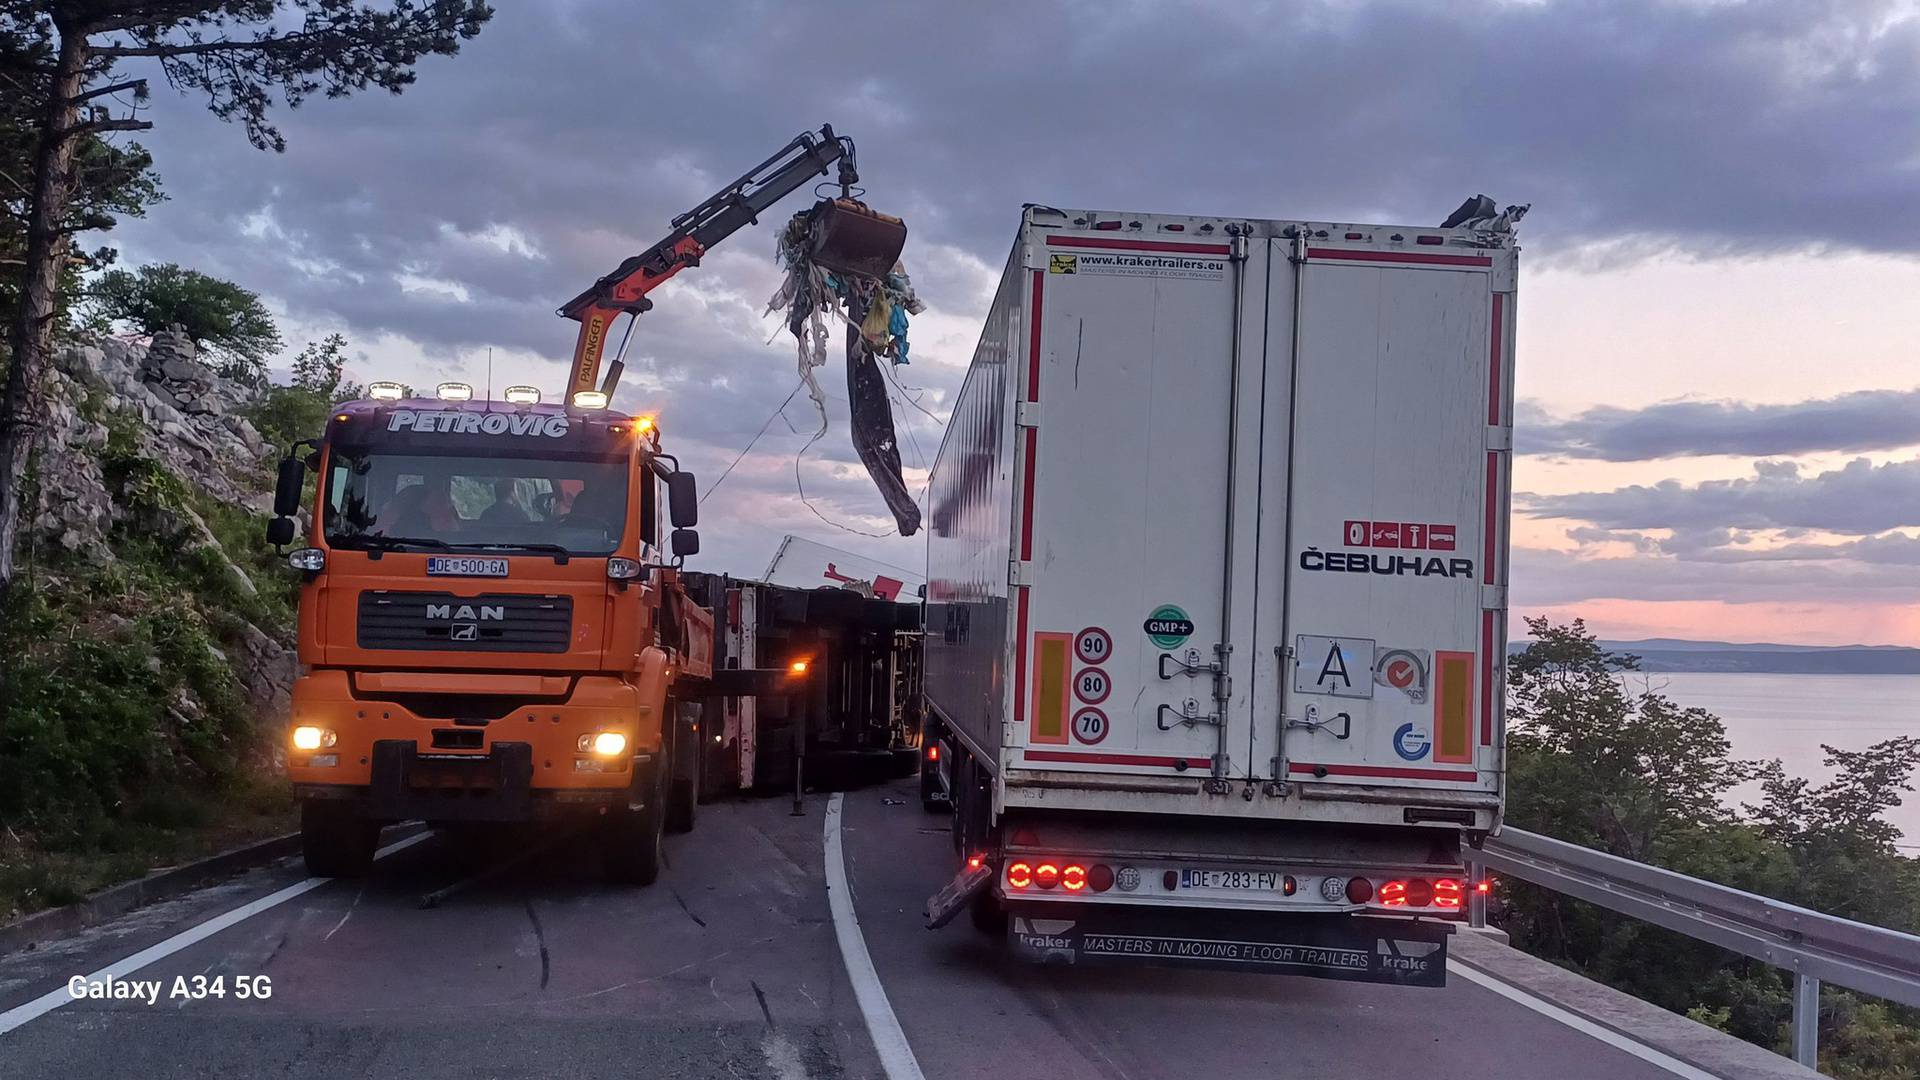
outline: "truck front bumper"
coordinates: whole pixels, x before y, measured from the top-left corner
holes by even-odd
[[[630,788],[534,789],[533,747],[529,743],[495,742],[486,755],[421,753],[414,741],[381,739],[372,745],[371,782],[367,786],[295,783],[297,797],[355,803],[363,816],[382,821],[424,820],[431,822],[523,822],[601,813],[628,805]]]

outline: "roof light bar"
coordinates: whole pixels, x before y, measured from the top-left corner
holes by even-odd
[[[401,383],[386,381],[378,381],[369,384],[366,390],[366,395],[369,399],[377,401],[396,401],[402,399],[405,395],[405,388]]]
[[[440,400],[458,402],[471,400],[474,395],[473,387],[466,382],[441,382],[436,388],[436,395]]]
[[[539,404],[541,400],[541,391],[536,387],[524,385],[508,386],[503,392],[503,399],[509,403],[523,405],[530,405]]]
[[[573,393],[571,403],[575,408],[595,410],[607,408],[609,401],[608,395],[604,392],[593,390],[584,390]]]

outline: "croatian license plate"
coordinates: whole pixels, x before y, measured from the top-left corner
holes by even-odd
[[[1282,875],[1276,872],[1231,870],[1185,869],[1180,872],[1180,887],[1185,888],[1198,888],[1249,891],[1280,891],[1282,887]]]
[[[508,559],[453,556],[431,556],[427,563],[427,572],[429,576],[507,577],[509,573]]]

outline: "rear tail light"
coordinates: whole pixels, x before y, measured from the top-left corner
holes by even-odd
[[[1033,875],[1035,884],[1044,889],[1053,889],[1060,883],[1061,873],[1057,865],[1050,863],[1043,863],[1035,868]]]
[[[1411,879],[1406,884],[1406,901],[1408,906],[1424,908],[1433,905],[1435,897],[1435,890],[1432,883],[1424,879]]]
[[[1025,889],[1031,886],[1033,882],[1033,868],[1027,862],[1014,862],[1007,867],[1007,882],[1010,887],[1018,889]]]
[[[1348,880],[1345,889],[1345,893],[1349,902],[1357,904],[1364,904],[1372,899],[1375,891],[1372,882],[1364,877],[1356,877]]]
[[[1434,883],[1434,906],[1444,909],[1457,910],[1462,906],[1463,892],[1461,882],[1451,879],[1442,879]]]
[[[1292,896],[1297,892],[1298,886],[1297,880],[1291,875],[1284,875],[1282,881],[1282,891],[1284,896]]]
[[[1406,906],[1408,902],[1407,891],[1408,882],[1402,880],[1392,880],[1381,886],[1379,893],[1379,901],[1383,906],[1392,907]]]
[[[1112,868],[1104,864],[1096,864],[1088,870],[1088,881],[1094,892],[1103,893],[1109,890],[1115,884],[1116,876]]]
[[[1093,226],[1094,229],[1104,231],[1113,231],[1118,230],[1122,227],[1122,222],[1118,220],[1098,221]]]
[[[1422,245],[1440,245],[1444,243],[1444,238],[1436,235],[1421,235],[1416,238],[1416,243]]]
[[[1084,890],[1087,884],[1087,871],[1085,867],[1077,864],[1070,864],[1064,868],[1061,874],[1061,884],[1066,890],[1076,892]]]
[[[927,751],[927,759],[932,762],[937,762],[940,756],[938,744],[929,744]]]

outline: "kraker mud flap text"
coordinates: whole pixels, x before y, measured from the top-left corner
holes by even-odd
[[[1164,911],[1116,907],[1070,911],[1015,911],[1009,922],[1009,943],[1020,958],[1045,963],[1098,964],[1124,963],[1225,968],[1353,981],[1436,987],[1445,986],[1446,940],[1453,927],[1435,922],[1334,915],[1288,916],[1234,911]]]

